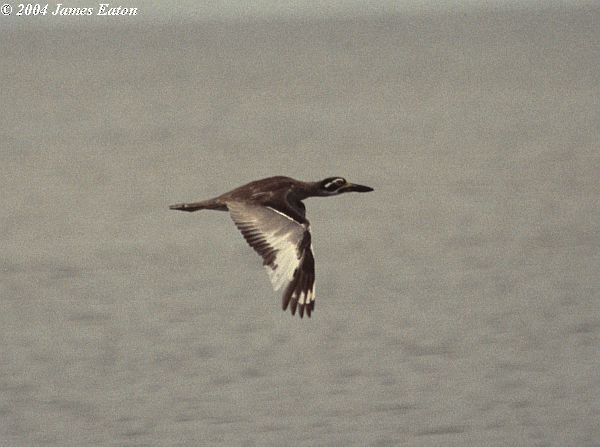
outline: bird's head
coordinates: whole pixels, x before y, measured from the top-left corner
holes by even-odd
[[[350,183],[341,177],[329,177],[317,183],[317,193],[321,196],[327,196],[336,195],[349,192],[368,192],[373,191],[373,188],[366,186]]]

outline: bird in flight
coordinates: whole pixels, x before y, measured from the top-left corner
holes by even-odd
[[[304,182],[282,176],[275,176],[251,182],[214,198],[198,202],[171,205],[169,209],[191,212],[205,209],[210,210],[229,211],[231,218],[248,243],[262,258],[274,289],[278,290],[285,285],[281,308],[285,311],[289,307],[293,316],[298,308],[301,319],[305,312],[309,318],[315,307],[315,271],[309,222],[305,216],[305,207],[302,200],[311,197],[327,197],[349,192],[371,192],[373,188],[347,182],[343,177],[330,177],[318,182]]]

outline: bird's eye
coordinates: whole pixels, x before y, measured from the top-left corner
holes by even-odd
[[[334,191],[346,183],[347,182],[343,179],[341,178],[337,178],[329,182],[324,185],[324,188],[329,191]]]

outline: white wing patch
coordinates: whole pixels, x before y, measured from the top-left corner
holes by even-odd
[[[296,238],[294,232],[296,226],[301,226],[304,232],[305,227],[283,213],[270,207],[266,208],[289,220],[294,226],[287,231],[276,231],[268,233],[263,233],[266,242],[276,251],[275,258],[275,265],[270,265],[266,264],[265,267],[270,278],[274,290],[277,291],[286,283],[292,281],[295,272],[299,265],[300,261],[298,254],[298,248],[295,242]]]
[[[276,251],[274,265],[264,265],[268,273],[274,290],[279,290],[284,284],[289,282],[293,279],[294,273],[298,267],[300,262],[298,256],[297,245],[290,243],[290,233],[281,234],[273,233],[264,235],[267,243]]]

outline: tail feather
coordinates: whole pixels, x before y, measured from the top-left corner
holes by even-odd
[[[215,199],[212,199],[203,201],[190,203],[182,203],[170,205],[168,209],[192,212],[205,209],[227,211],[227,206],[224,204],[219,202]]]

